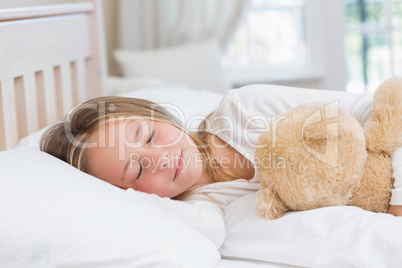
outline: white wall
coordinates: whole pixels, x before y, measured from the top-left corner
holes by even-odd
[[[344,5],[343,1],[332,0],[330,1],[322,1],[323,7],[323,26],[324,24],[323,38],[326,49],[325,56],[324,55],[326,66],[326,73],[324,78],[322,87],[328,89],[346,91],[346,85],[347,75],[345,62],[344,39],[345,30],[344,27]]]

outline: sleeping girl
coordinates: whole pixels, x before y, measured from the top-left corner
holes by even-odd
[[[372,109],[372,95],[323,90],[314,90],[263,85],[252,85],[243,88],[231,90],[222,100],[218,108],[202,121],[197,130],[189,130],[176,118],[163,107],[147,100],[121,97],[103,97],[90,100],[78,106],[61,122],[48,129],[41,139],[41,150],[53,155],[81,170],[107,182],[138,195],[180,217],[205,235],[219,248],[223,242],[222,229],[224,228],[223,213],[224,208],[235,199],[261,189],[254,161],[254,155],[259,134],[264,131],[271,120],[281,120],[280,116],[290,109],[301,104],[317,102],[334,103],[354,116],[362,124],[369,120]],[[389,213],[397,216],[402,215],[402,191],[399,186],[397,175],[392,195]],[[280,161],[274,158],[267,160],[270,165],[280,165]],[[395,154],[393,164],[402,154],[400,148]],[[399,165],[393,167],[396,174],[402,173],[396,169]],[[179,202],[170,199],[185,201]]]

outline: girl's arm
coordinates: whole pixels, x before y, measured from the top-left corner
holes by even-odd
[[[388,213],[393,215],[396,216],[402,216],[402,205],[391,205],[388,211]]]
[[[402,216],[402,148],[398,148],[394,153],[392,157],[393,176],[395,179],[394,185],[394,189],[392,190],[392,194],[390,203],[391,205],[388,212],[389,213],[396,216]]]
[[[167,198],[162,198],[153,194],[149,194],[133,190],[128,188],[127,193],[139,195],[143,199],[160,208],[178,217],[205,236],[219,249],[224,241],[226,232],[222,209],[221,210],[218,206],[211,202],[206,200],[194,201],[190,203],[181,201],[174,200]]]

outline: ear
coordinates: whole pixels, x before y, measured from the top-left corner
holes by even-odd
[[[270,187],[267,187],[262,189],[257,193],[261,193],[261,198],[258,199],[255,206],[257,211],[257,216],[262,218],[274,220],[275,219],[282,217],[288,209],[284,203],[282,201],[278,195],[275,190]]]

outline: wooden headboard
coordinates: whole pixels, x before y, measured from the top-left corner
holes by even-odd
[[[75,105],[89,98],[104,95],[106,68],[102,22],[102,12],[99,0],[94,0],[71,4],[25,8],[6,9],[0,10],[0,151],[14,147],[21,138],[63,118],[66,113]]]

